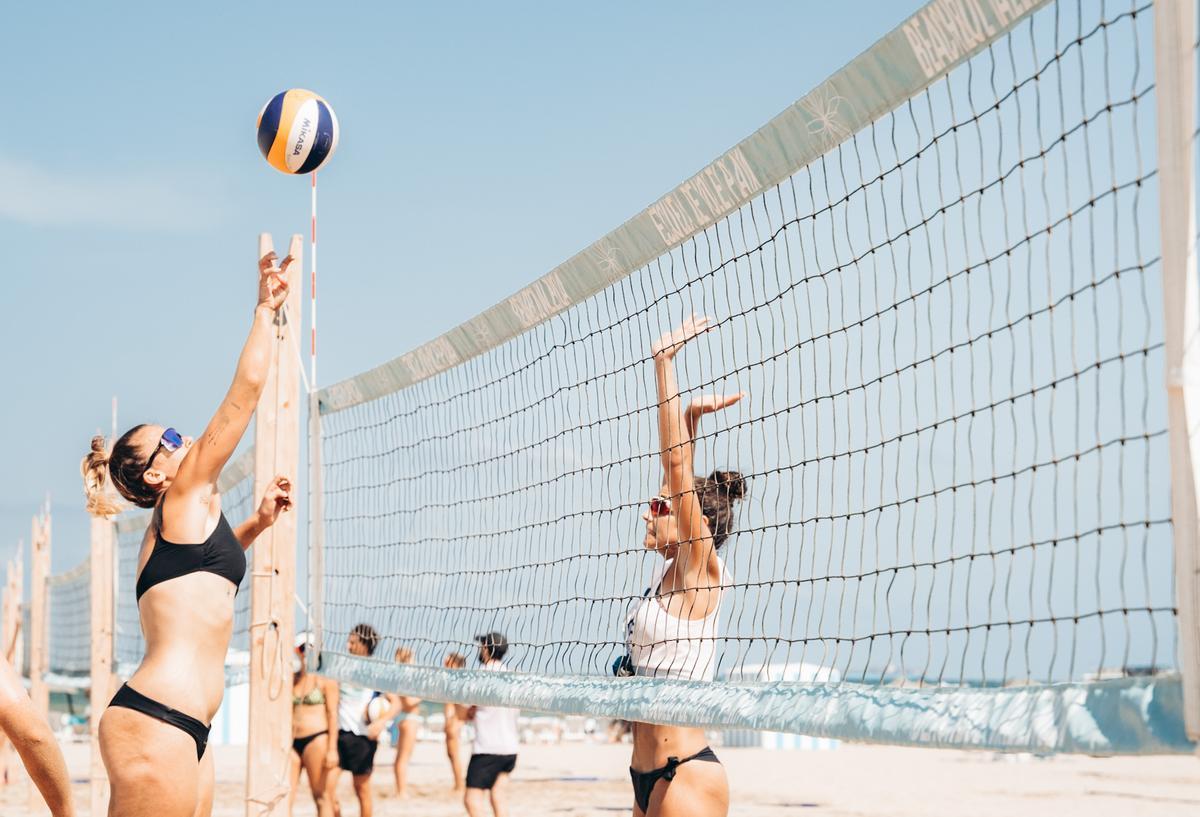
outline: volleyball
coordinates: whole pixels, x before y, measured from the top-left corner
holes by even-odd
[[[371,699],[367,706],[366,714],[368,723],[373,723],[384,715],[389,710],[389,702],[385,696],[380,695]]]
[[[305,89],[291,89],[275,95],[262,107],[257,122],[257,137],[260,150],[272,167],[286,174],[307,174],[323,166],[335,152],[338,142],[339,127],[337,118],[329,104],[319,95]]]

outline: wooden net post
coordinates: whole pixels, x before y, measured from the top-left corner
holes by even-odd
[[[25,630],[24,615],[27,603],[24,594],[24,542],[18,551],[14,569],[14,596],[13,609],[15,633],[15,639],[12,648],[14,656],[14,664],[18,669],[18,674],[23,676],[29,671],[25,657],[25,647],[28,635]]]
[[[0,648],[11,665],[20,673],[22,657],[18,649],[20,632],[21,614],[20,583],[16,574],[18,569],[16,561],[9,560],[6,565],[3,604],[0,608],[0,633]]]
[[[287,810],[288,772],[291,748],[291,659],[294,636],[294,603],[297,513],[287,512],[255,542],[252,553],[249,713],[246,809],[247,817],[283,816]],[[258,406],[255,421],[255,498],[260,497],[276,474],[291,479],[293,497],[299,496],[298,484],[300,429],[299,333],[301,328],[302,237],[293,235],[288,254],[294,258],[289,273],[291,289],[284,308],[278,314],[271,372]],[[270,235],[259,236],[259,257],[274,249]]]
[[[5,658],[20,674],[22,657],[19,649],[19,638],[21,619],[20,585],[16,577],[17,564],[11,559],[6,564],[3,600],[0,610],[0,648]],[[9,741],[0,735],[0,789],[11,783],[12,762],[12,747]]]
[[[1200,289],[1197,284],[1195,246],[1195,170],[1193,156],[1193,136],[1195,125],[1195,0],[1164,0],[1154,5],[1159,209],[1170,466],[1180,674],[1182,679],[1185,729],[1189,739],[1200,742],[1200,475]]]
[[[30,631],[25,636],[30,639],[30,695],[36,711],[49,723],[49,692],[45,679],[48,655],[47,603],[46,580],[49,574],[51,543],[51,520],[48,510],[41,519],[34,517],[32,527]],[[46,805],[36,787],[30,781],[28,802],[30,810],[40,812],[46,810]]]
[[[106,814],[108,798],[108,780],[100,753],[98,733],[100,717],[113,694],[113,670],[112,666],[114,629],[112,568],[114,527],[111,520],[106,518],[92,518],[90,532],[90,612],[91,630],[90,653],[90,763],[89,786],[90,815]]]

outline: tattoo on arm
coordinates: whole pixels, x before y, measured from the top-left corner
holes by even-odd
[[[229,417],[223,414],[218,420],[217,424],[207,436],[206,441],[211,445],[216,443],[220,436],[230,423]]]

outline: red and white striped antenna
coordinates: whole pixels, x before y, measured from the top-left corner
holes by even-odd
[[[310,284],[310,377],[309,388],[314,392],[317,387],[317,347],[316,343],[317,321],[317,297],[316,292],[317,258],[317,173],[314,169],[312,173],[311,198]]]

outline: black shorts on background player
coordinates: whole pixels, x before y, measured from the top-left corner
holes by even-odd
[[[489,790],[493,788],[499,775],[503,773],[511,773],[515,768],[517,755],[473,754],[470,759],[466,774],[466,788],[472,788]]]
[[[373,769],[375,752],[378,746],[378,742],[352,732],[341,730],[338,735],[337,745],[340,768],[355,775],[361,775],[370,774]]]

